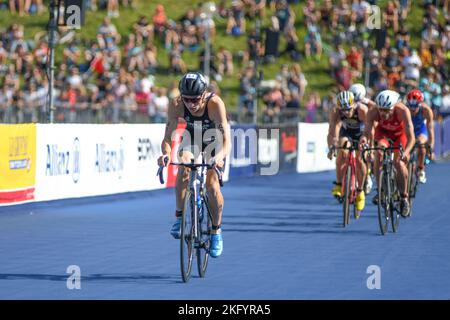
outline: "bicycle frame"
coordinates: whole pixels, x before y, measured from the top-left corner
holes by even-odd
[[[349,151],[344,168],[344,172],[341,183],[341,193],[343,196],[343,225],[344,227],[349,224],[350,218],[349,209],[350,205],[354,205],[354,213],[356,218],[356,197],[358,185],[356,174],[356,151],[358,148],[357,141],[350,141],[350,147],[347,142],[345,146],[334,148],[340,150],[347,150]]]

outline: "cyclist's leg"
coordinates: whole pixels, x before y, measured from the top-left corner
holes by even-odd
[[[400,152],[395,150],[394,155],[394,165],[396,169],[397,173],[396,178],[399,192],[402,198],[406,198],[408,194],[407,186],[408,172],[408,168],[406,163],[400,159]],[[407,145],[407,137],[404,133],[397,137],[392,137],[396,140],[393,139],[394,143],[394,147],[398,147],[402,144],[403,148]]]
[[[346,150],[339,150],[338,154],[337,155],[336,165],[338,168],[338,183],[341,183],[344,176],[344,171],[346,167],[346,162],[348,155],[348,151]],[[350,140],[349,137],[344,134],[339,139],[339,147],[343,147],[348,145],[346,144],[350,144]]]
[[[188,182],[189,178],[190,169],[180,166],[178,170],[176,181],[175,191],[176,195],[176,209],[178,213],[183,210],[184,203],[186,192]],[[194,156],[192,152],[185,150],[179,151],[178,157],[179,157],[178,161],[184,163],[190,163]]]
[[[389,146],[388,138],[386,134],[381,130],[377,130],[376,129],[374,138],[376,146],[385,148]],[[382,151],[376,151],[375,154],[374,164],[373,166],[374,170],[374,174],[376,178],[377,184],[379,179],[382,159],[383,155]],[[378,191],[381,187],[377,185]]]
[[[207,173],[206,183],[206,187],[212,218],[212,225],[217,227],[213,228],[212,233],[220,233],[220,228],[222,221],[222,214],[224,202],[224,199],[220,189],[219,181],[216,172],[213,170],[208,170]]]
[[[418,168],[419,172],[424,171],[425,167],[426,147],[422,146],[417,148],[417,152]],[[428,141],[428,133],[425,125],[425,130],[422,131],[418,134],[416,138],[416,142],[420,144],[426,144]]]

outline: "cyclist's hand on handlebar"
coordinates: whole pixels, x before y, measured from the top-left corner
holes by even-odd
[[[335,146],[331,146],[333,147],[329,148],[329,152],[328,152],[327,156],[329,160],[332,160],[333,156],[335,156]]]
[[[163,155],[159,157],[157,161],[159,167],[166,167],[170,162],[170,156],[168,155]]]
[[[431,150],[429,157],[430,160],[433,161],[435,160],[435,153],[432,151]]]
[[[215,158],[215,157],[210,160],[210,164],[216,167],[223,167],[224,165],[224,160],[220,158]]]
[[[406,151],[403,151],[402,158],[400,159],[406,163],[409,161],[410,157],[410,153]]]

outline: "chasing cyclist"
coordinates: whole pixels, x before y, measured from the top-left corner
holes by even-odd
[[[400,160],[399,152],[395,151],[394,165],[397,173],[396,178],[401,197],[400,206],[401,216],[407,217],[410,211],[408,199],[407,183],[408,173],[407,164],[415,142],[412,120],[408,108],[399,100],[400,96],[397,92],[390,90],[384,90],[378,94],[375,100],[377,107],[370,110],[367,115],[366,126],[363,135],[360,140],[362,146],[373,140],[378,147],[389,147],[391,142],[394,147],[402,146],[403,150],[403,156]],[[380,172],[380,165],[382,157],[382,151],[375,153],[374,170],[378,182]],[[378,122],[375,131],[374,137],[372,137],[374,122]],[[377,194],[372,201],[376,204]]]
[[[337,96],[337,107],[333,108],[330,113],[329,124],[329,130],[327,138],[329,149],[328,157],[331,161],[334,152],[334,148],[338,147],[343,147],[355,141],[358,142],[363,132],[366,115],[368,111],[367,106],[355,103],[353,93],[349,91],[341,91]],[[356,203],[356,208],[358,212],[362,211],[365,205],[365,194],[361,188],[364,184],[366,173],[366,166],[361,157],[359,151],[357,151],[357,168],[356,172],[358,184]],[[345,160],[348,156],[348,150],[339,149],[336,161],[336,181],[332,191],[333,196],[337,197],[341,197],[341,183],[344,173],[346,163]]]
[[[222,171],[224,167],[224,160],[231,149],[230,138],[230,131],[227,120],[225,106],[223,100],[213,93],[207,92],[207,83],[205,77],[199,72],[189,72],[183,76],[179,83],[180,96],[169,107],[165,135],[161,145],[162,155],[158,160],[158,166],[170,164],[171,154],[171,138],[179,123],[187,124],[178,155],[180,162],[191,162],[191,159],[197,159],[200,153],[205,151],[206,162],[214,165]],[[210,257],[219,257],[223,250],[223,241],[221,231],[222,212],[224,203],[217,175],[211,168],[207,173],[206,185],[212,217]],[[176,221],[171,230],[171,234],[175,239],[179,239],[181,235],[181,221],[184,203],[189,176],[189,168],[179,167],[176,182]],[[215,143],[216,147],[208,154],[210,143]],[[201,140],[195,139],[201,131]],[[214,130],[212,136],[210,130]],[[212,137],[206,140],[206,136]]]
[[[365,86],[361,84],[357,83],[350,86],[349,91],[353,93],[356,105],[359,106],[363,106],[369,110],[372,108],[376,107],[375,103],[373,101],[366,97],[367,94]],[[372,189],[373,183],[371,175],[372,170],[371,169],[371,165],[370,163],[367,167],[367,171],[365,185],[365,193],[366,195],[370,193]]]
[[[420,183],[426,183],[425,166],[425,161],[426,149],[424,145],[429,142],[430,150],[430,159],[434,161],[434,154],[433,150],[434,146],[434,130],[433,111],[424,101],[424,95],[419,89],[413,89],[408,93],[406,102],[411,114],[416,141],[421,145],[417,150],[418,168],[418,179]]]

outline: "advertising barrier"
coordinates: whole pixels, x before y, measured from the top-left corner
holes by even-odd
[[[448,156],[450,153],[450,117],[448,117],[443,121],[442,126],[443,130],[442,145],[442,156]]]
[[[36,126],[33,124],[21,124],[19,125],[0,125],[0,205],[4,205],[15,204],[33,201],[35,197],[35,181],[36,159]]]
[[[280,172],[295,172],[297,167],[297,159],[298,155],[297,151],[298,145],[298,127],[293,125],[289,126],[285,126],[280,129],[280,142],[279,146],[280,160]]]
[[[255,175],[257,162],[257,127],[254,125],[233,125],[231,128],[231,138],[232,148],[230,156],[230,172],[229,174],[230,178],[235,177],[243,177]]]
[[[434,136],[435,140],[434,151],[437,158],[439,158],[441,155],[442,157],[442,130],[443,130],[442,126],[439,122],[435,121],[434,124]]]
[[[164,124],[139,125],[121,124],[114,125],[60,124],[42,124],[37,126],[37,142],[36,201],[40,201],[79,197],[102,195],[126,192],[149,190],[163,188],[156,176],[156,162],[160,152],[160,145],[164,132]]]
[[[328,148],[327,143],[328,123],[298,123],[298,149],[297,168],[297,172],[312,172],[329,170],[333,170],[335,167],[335,158],[332,162],[327,158]]]
[[[256,170],[256,175],[274,175],[279,173],[280,167],[280,126],[258,126],[258,140],[257,144],[258,156],[258,162]]]

